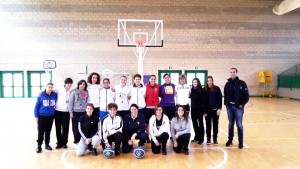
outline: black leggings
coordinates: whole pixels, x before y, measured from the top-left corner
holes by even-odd
[[[112,147],[112,142],[115,142],[115,151],[120,151],[120,145],[122,141],[122,133],[120,132],[116,132],[116,133],[107,137],[108,141],[108,142]],[[105,149],[105,144],[103,140],[102,145],[103,149]]]
[[[174,106],[163,106],[163,114],[164,112],[165,116],[166,114],[170,121],[171,121],[174,116],[175,118],[176,107]]]
[[[217,115],[217,110],[210,110],[205,118],[206,122],[206,127],[207,141],[210,141],[211,139],[211,124],[213,121],[213,140],[216,141],[217,139],[218,131],[219,115]]]
[[[162,144],[161,145],[160,147],[160,145],[158,146],[157,147],[153,140],[151,140],[151,148],[153,153],[156,154],[160,153],[160,149],[165,150],[166,150],[166,145],[169,138],[169,137],[168,133],[165,132],[160,135],[161,136],[156,137],[157,141]]]
[[[74,137],[74,142],[75,144],[79,143],[79,142],[81,138],[81,136],[79,132],[78,127],[79,118],[87,112],[73,112],[72,127],[72,129]]]
[[[122,148],[122,152],[124,153],[128,153],[133,149],[133,145],[129,145],[128,142],[128,140],[127,139],[123,137]],[[134,138],[139,140],[138,146],[144,146],[145,142],[146,142],[147,138],[148,137],[146,133],[142,133],[138,135]],[[133,134],[128,135],[131,137]]]
[[[203,143],[204,139],[204,131],[203,116],[202,111],[201,113],[200,109],[191,109],[191,116],[194,130],[195,134],[195,136],[194,140],[198,141],[202,143]]]
[[[173,147],[173,148],[176,153],[180,153],[182,149],[183,150],[186,151],[188,150],[188,146],[190,141],[191,134],[189,133],[185,134],[184,134],[178,137],[177,141],[178,145],[177,147]]]

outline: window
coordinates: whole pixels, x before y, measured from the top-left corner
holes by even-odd
[[[199,78],[199,79],[201,83],[201,84],[203,88],[206,82],[207,76],[208,71],[206,70],[186,70],[185,73],[187,79],[187,83],[188,85],[192,85],[192,80],[195,78]]]
[[[159,70],[158,73],[158,84],[160,85],[164,84],[164,82],[163,75],[167,73],[170,74],[171,82],[172,83],[176,85],[179,84],[179,76],[181,75],[182,71],[180,70]]]
[[[38,96],[40,92],[44,89],[46,84],[50,82],[51,78],[50,76],[49,78],[49,74],[47,74],[43,71],[28,71],[27,76],[28,74],[28,97],[34,97]]]
[[[24,75],[23,71],[4,71],[0,72],[0,94],[1,98],[23,98],[24,96]]]

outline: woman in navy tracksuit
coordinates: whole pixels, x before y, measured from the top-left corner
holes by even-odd
[[[205,91],[205,100],[204,98],[205,106],[205,111],[206,129],[207,140],[207,144],[211,144],[211,124],[213,121],[213,141],[215,145],[218,145],[217,136],[218,134],[218,130],[219,116],[221,112],[222,104],[222,95],[221,91],[219,87],[214,85],[212,76],[208,76],[207,81],[207,82],[204,89]]]
[[[56,100],[57,100],[57,95],[53,90],[53,83],[47,83],[46,88],[37,99],[34,110],[34,115],[36,119],[38,127],[38,137],[37,141],[38,145],[36,151],[39,154],[42,150],[41,145],[42,145],[44,138],[44,134],[45,136],[45,149],[50,150],[53,148],[49,145],[50,141],[50,135],[52,127],[54,117]]]
[[[131,113],[126,115],[124,118],[123,128],[122,130],[123,136],[122,149],[123,153],[127,153],[131,151],[133,148],[133,144],[136,139],[140,140],[139,141],[138,146],[144,146],[145,143],[147,138],[147,134],[145,132],[145,119],[143,115],[138,112],[138,107],[136,104],[132,104],[130,107],[130,109]]]

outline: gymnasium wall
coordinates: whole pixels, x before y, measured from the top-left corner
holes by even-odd
[[[170,65],[174,71],[183,66],[192,71],[196,65],[201,70],[208,70],[208,74],[214,76],[216,84],[223,88],[229,75],[229,67],[236,67],[239,71],[239,77],[247,82],[251,95],[256,95],[258,88],[258,71],[269,69],[273,71],[275,86],[277,75],[288,68],[300,63],[300,9],[296,10],[282,16],[278,16],[272,13],[272,7],[280,1],[274,0],[164,0],[129,0],[123,1],[107,0],[103,1],[99,0],[11,0],[0,2],[0,71],[7,70],[42,70],[42,62],[47,59],[54,59],[57,63],[57,69],[53,70],[54,84],[61,84],[65,78],[70,76],[76,81],[82,78],[86,78],[84,71],[87,64],[89,73],[93,71],[100,72],[104,69],[110,69],[116,73],[126,72],[132,74],[137,73],[137,60],[131,48],[117,48],[117,19],[164,19],[164,48],[150,48],[144,60],[144,74],[157,74],[158,70],[168,69]]]

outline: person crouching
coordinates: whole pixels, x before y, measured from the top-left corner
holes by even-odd
[[[108,107],[109,114],[104,117],[101,122],[101,126],[102,126],[101,130],[102,140],[102,145],[103,149],[110,147],[112,147],[112,142],[115,142],[115,155],[120,155],[120,146],[122,139],[122,131],[123,125],[122,116],[117,114],[116,115],[118,108],[117,104],[113,103],[109,103],[107,107]]]
[[[92,145],[92,151],[94,156],[98,155],[97,154],[97,150],[96,149],[100,142],[100,137],[98,134],[100,127],[99,119],[98,116],[94,116],[93,114],[94,108],[93,104],[89,103],[88,102],[86,110],[86,114],[80,117],[78,127],[79,132],[81,136],[81,138],[77,147],[76,154],[76,156],[82,156],[87,151],[89,146],[91,147]]]
[[[160,153],[160,149],[162,149],[162,154],[165,155],[167,154],[166,148],[166,144],[169,138],[168,130],[169,132],[170,130],[170,126],[168,117],[164,114],[163,113],[163,108],[160,104],[155,107],[155,114],[150,118],[149,125],[149,131],[151,138],[151,148],[153,153],[156,154]]]

